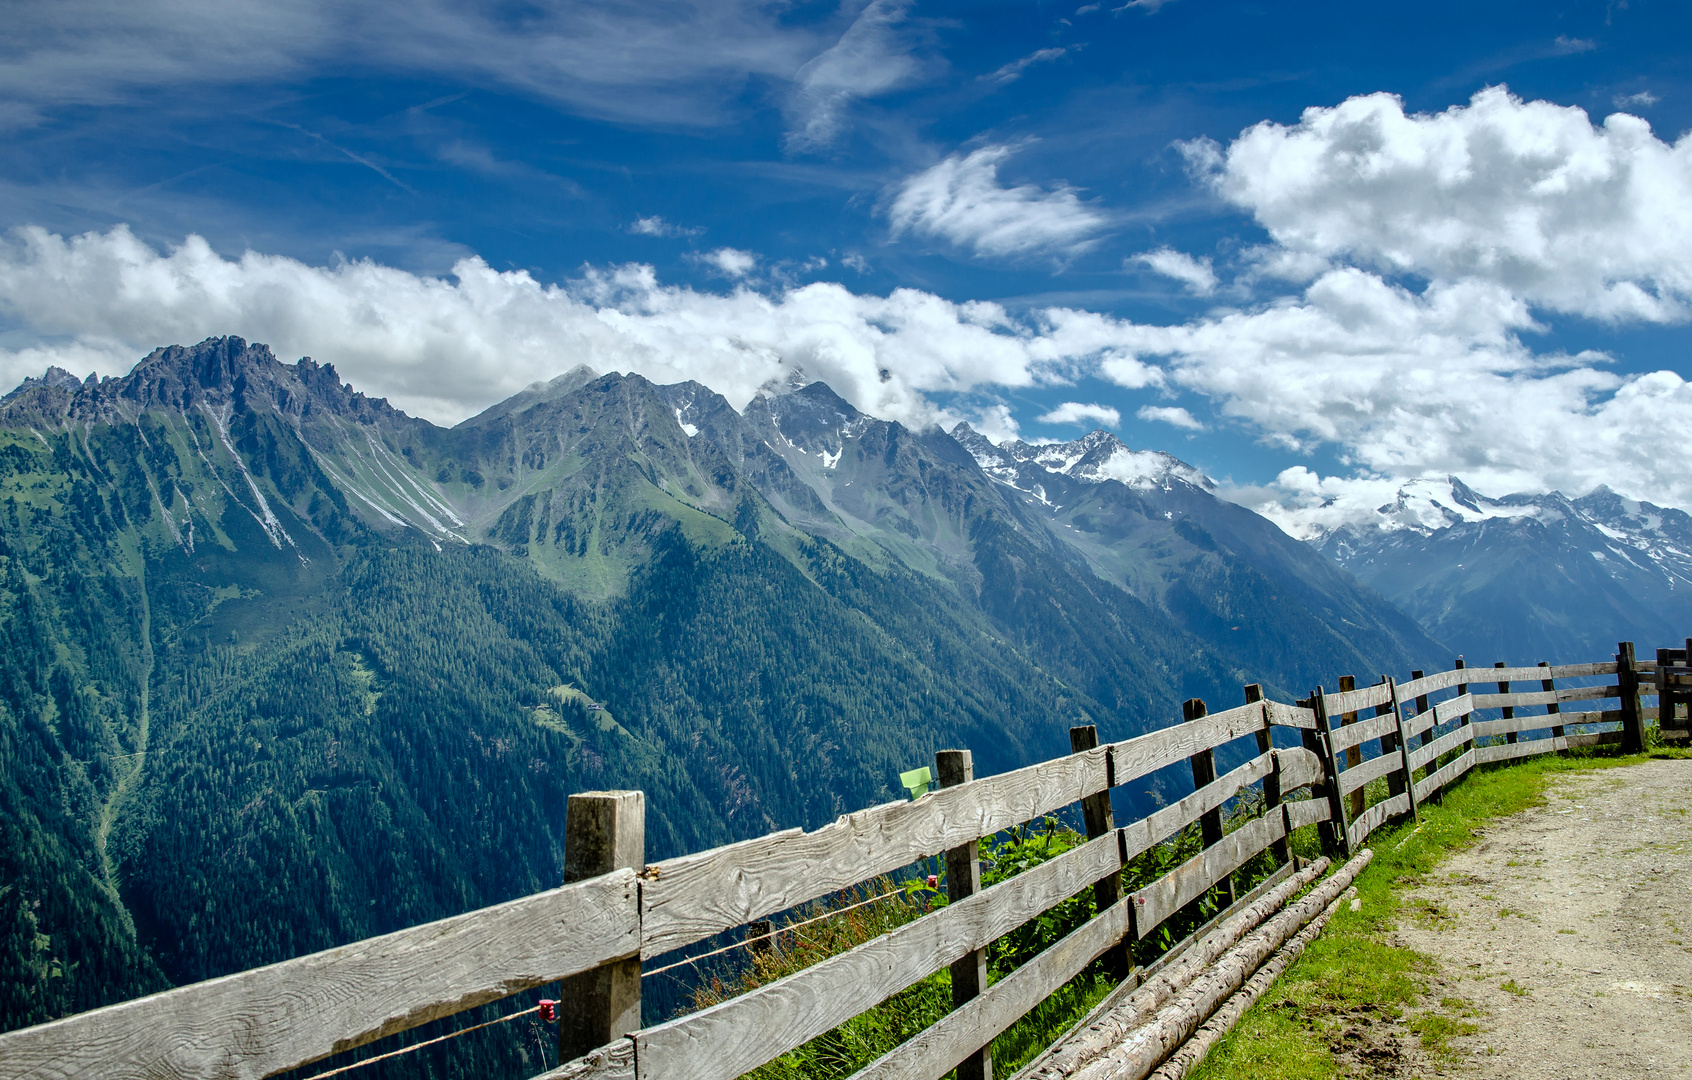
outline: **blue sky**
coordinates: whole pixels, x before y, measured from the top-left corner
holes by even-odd
[[[1071,438],[1102,422],[1134,446],[1167,449],[1241,488],[1240,498],[1312,514],[1369,503],[1407,477],[1457,471],[1485,491],[1610,486],[1660,502],[1692,505],[1688,451],[1640,444],[1692,419],[1686,360],[1692,272],[1692,91],[1689,8],[1660,0],[1537,4],[1301,5],[1184,0],[1127,4],[410,4],[349,12],[333,4],[70,3],[9,5],[0,81],[0,376],[10,383],[51,363],[117,375],[153,345],[230,332],[333,362],[356,385],[446,423],[573,363],[709,382],[737,402],[790,368],[828,381],[866,410],[912,423],[968,419],[997,437]]]

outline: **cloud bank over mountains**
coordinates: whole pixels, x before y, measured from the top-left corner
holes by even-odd
[[[1205,425],[1168,395],[1202,395],[1220,415],[1260,438],[1298,450],[1335,447],[1352,476],[1288,470],[1272,488],[1241,492],[1295,529],[1369,503],[1407,477],[1456,472],[1482,491],[1588,489],[1600,483],[1656,501],[1692,507],[1692,448],[1664,433],[1692,429],[1692,388],[1672,370],[1622,378],[1599,353],[1566,354],[1534,347],[1548,317],[1594,320],[1606,326],[1679,324],[1692,313],[1692,137],[1665,144],[1641,120],[1618,114],[1597,125],[1580,109],[1517,100],[1499,87],[1438,115],[1410,115],[1388,94],[1307,111],[1297,125],[1257,124],[1229,144],[1186,144],[1197,180],[1256,219],[1269,240],[1222,265],[1163,247],[1144,260],[1219,305],[1176,325],[1151,325],[1061,305],[1014,313],[998,303],[950,300],[914,288],[867,296],[830,282],[791,287],[758,270],[757,254],[722,247],[718,267],[737,278],[719,294],[666,284],[647,266],[588,267],[577,280],[550,285],[467,258],[442,280],[361,261],[324,267],[257,252],[226,259],[196,237],[160,253],[121,228],[71,238],[24,228],[0,245],[0,377],[12,383],[51,364],[117,374],[153,346],[230,332],[334,364],[358,386],[419,414],[448,422],[577,363],[710,384],[736,404],[795,369],[826,381],[865,412],[916,424],[968,416],[1001,436],[1017,430],[1000,392],[1100,377],[1146,398],[1138,415],[1192,430]],[[888,210],[895,232],[937,238],[986,255],[1072,250],[1109,226],[1109,213],[1064,187],[1002,186],[995,170],[1010,150],[995,145],[949,158],[902,183]],[[1073,401],[1049,414],[1083,423],[1125,410]]]

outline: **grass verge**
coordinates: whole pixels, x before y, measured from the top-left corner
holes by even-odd
[[[1471,1005],[1457,997],[1430,1001],[1428,979],[1436,964],[1428,956],[1389,943],[1398,920],[1409,917],[1439,918],[1437,912],[1407,911],[1403,893],[1418,884],[1448,856],[1475,843],[1478,826],[1544,804],[1544,791],[1559,775],[1635,764],[1651,756],[1690,757],[1690,751],[1654,749],[1641,756],[1543,756],[1476,770],[1445,792],[1441,802],[1423,806],[1420,825],[1376,832],[1369,840],[1375,858],[1356,881],[1360,902],[1355,911],[1343,905],[1322,934],[1205,1060],[1194,1080],[1319,1080],[1344,1075],[1342,1057],[1357,1056],[1362,1029],[1381,1019],[1402,1020],[1436,1059],[1447,1054],[1446,1039],[1473,1031]]]

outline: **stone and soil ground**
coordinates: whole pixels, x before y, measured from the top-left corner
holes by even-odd
[[[1371,837],[1377,860],[1358,882],[1362,893],[1202,1066],[1199,1078],[1452,1077],[1572,1080],[1648,1077],[1692,1080],[1692,758],[1681,754],[1616,761],[1547,758],[1473,774],[1449,792],[1442,806],[1426,807],[1421,826]]]

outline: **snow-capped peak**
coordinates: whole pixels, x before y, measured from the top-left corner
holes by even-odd
[[[1134,450],[1126,446],[1115,436],[1103,430],[1095,430],[1080,439],[1062,443],[1032,444],[1020,441],[1005,444],[1001,449],[1015,460],[1035,464],[1047,470],[1090,482],[1118,481],[1135,488],[1168,490],[1175,483],[1184,483],[1209,491],[1214,491],[1214,483],[1198,469],[1162,451]]]

